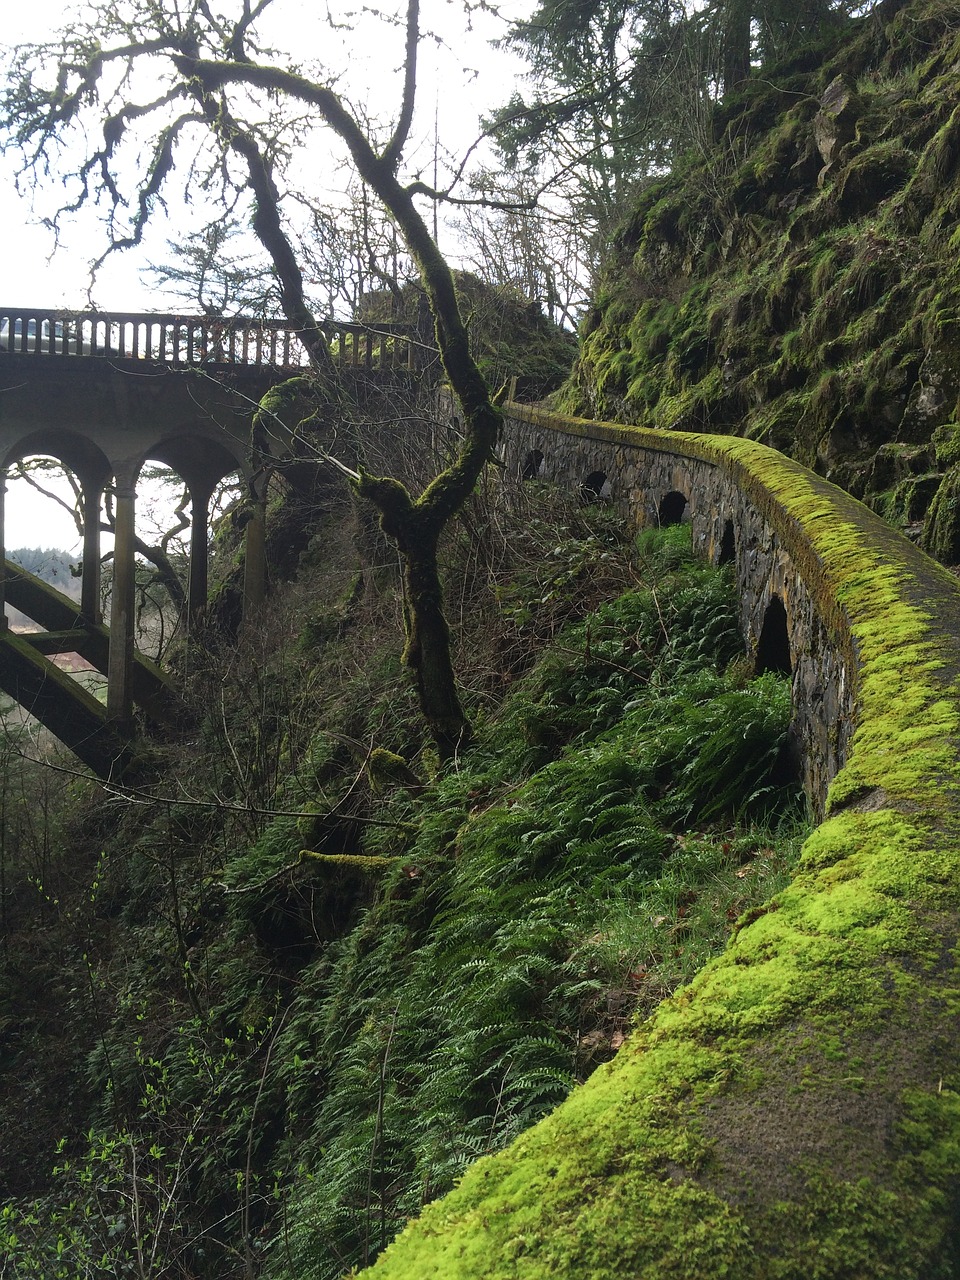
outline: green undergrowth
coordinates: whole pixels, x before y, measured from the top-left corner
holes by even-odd
[[[806,584],[840,639],[849,629],[858,720],[848,758],[829,790],[827,818],[808,839],[791,882],[741,918],[728,946],[638,1028],[615,1059],[505,1152],[475,1164],[447,1197],[426,1209],[374,1266],[371,1276],[469,1280],[628,1275],[753,1280],[847,1279],[954,1280],[960,1271],[955,1219],[960,1167],[956,938],[960,901],[957,888],[957,594],[952,578],[888,527],[820,480],[751,441],[635,435],[636,443],[713,459],[730,470],[804,564]],[[599,424],[593,433],[628,445],[630,432]]]
[[[14,1276],[122,1275],[331,1279],[370,1262],[422,1205],[449,1190],[470,1164],[522,1135],[619,1050],[636,1022],[722,949],[738,922],[788,882],[805,826],[802,801],[788,764],[789,684],[769,674],[754,680],[739,637],[736,602],[728,576],[694,562],[686,529],[633,538],[605,511],[583,512],[562,532],[540,511],[523,519],[508,554],[452,545],[462,608],[498,617],[467,665],[478,741],[441,777],[423,749],[396,657],[396,620],[388,589],[366,606],[350,574],[271,621],[263,636],[288,631],[299,639],[245,665],[243,686],[208,700],[197,755],[154,809],[142,798],[125,810],[75,914],[85,948],[72,1001],[91,1029],[85,1052],[86,1124],[65,1138],[44,1192],[9,1200],[0,1217],[0,1245]],[[384,646],[354,628],[358,609],[386,610]]]
[[[789,687],[775,676],[752,680],[741,658],[734,601],[724,577],[692,563],[682,544],[669,536],[648,553],[647,582],[567,630],[487,722],[457,769],[419,795],[398,787],[379,812],[399,825],[368,832],[364,847],[395,859],[370,907],[309,980],[309,1000],[298,1000],[277,1043],[291,1123],[289,1150],[300,1163],[285,1206],[283,1234],[268,1261],[269,1276],[336,1277],[347,1266],[365,1265],[423,1203],[446,1191],[472,1160],[503,1146],[549,1111],[622,1044],[632,1024],[722,947],[735,921],[786,881],[804,821],[795,783],[782,769],[781,752],[790,718]]]

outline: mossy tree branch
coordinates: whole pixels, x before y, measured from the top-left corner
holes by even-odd
[[[203,2],[166,15],[148,0],[111,0],[98,13],[97,27],[69,29],[58,46],[18,50],[4,99],[10,144],[22,150],[25,168],[39,184],[48,175],[52,159],[66,153],[65,140],[82,137],[85,157],[71,176],[76,197],[64,201],[62,213],[74,211],[95,197],[93,178],[110,193],[108,253],[140,242],[149,213],[175,172],[175,148],[191,136],[205,155],[207,183],[221,182],[225,200],[244,186],[254,198],[253,228],[280,278],[283,313],[301,332],[321,384],[322,412],[339,412],[345,401],[323,334],[306,300],[301,264],[285,219],[278,177],[286,167],[284,129],[304,126],[302,113],[294,124],[286,106],[307,107],[307,122],[328,127],[344,144],[359,175],[394,220],[418,266],[433,316],[443,367],[463,410],[465,433],[459,455],[415,497],[394,479],[361,474],[355,483],[358,493],[377,507],[383,529],[395,540],[404,564],[406,635],[404,659],[414,676],[423,711],[442,758],[447,759],[469,739],[469,725],[457,695],[437,562],[438,543],[444,528],[469,496],[498,439],[501,419],[470,351],[451,272],[414,201],[421,184],[402,185],[398,172],[413,120],[420,35],[420,0],[408,0],[405,17],[405,54],[397,118],[388,140],[379,150],[367,128],[329,85],[266,61],[254,24],[266,5],[245,2],[237,22],[214,16]],[[137,148],[135,128],[157,127],[135,180],[121,162],[122,147]],[[154,90],[145,103],[133,102],[133,84],[142,65]],[[231,155],[244,165],[239,184],[227,166]],[[56,85],[43,88],[43,72],[55,65]],[[116,37],[115,48],[102,36],[105,31]]]
[[[430,482],[416,499],[396,479],[361,474],[355,489],[379,510],[382,529],[396,542],[404,567],[406,642],[402,659],[413,674],[420,704],[442,759],[448,759],[469,740],[470,726],[457,693],[437,557],[440,534],[470,495],[497,442],[502,420],[470,351],[451,272],[414,203],[413,193],[396,177],[403,144],[409,128],[415,85],[419,0],[409,0],[407,20],[407,57],[401,118],[386,150],[378,154],[369,138],[335,93],[325,86],[279,67],[226,60],[178,59],[178,67],[209,103],[230,84],[258,88],[311,106],[346,144],[357,170],[397,224],[418,267],[429,301],[444,370],[463,410],[466,427],[464,443],[456,459]],[[246,157],[258,203],[257,232],[282,276],[292,276],[291,253],[280,229],[276,189],[252,140],[232,130],[229,143]],[[302,291],[284,288],[284,306],[302,307]]]

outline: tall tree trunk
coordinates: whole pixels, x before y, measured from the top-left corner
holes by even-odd
[[[359,474],[356,489],[379,509],[383,531],[395,540],[404,564],[406,631],[405,662],[413,674],[422,711],[444,761],[470,740],[470,727],[457,693],[450,650],[450,635],[443,613],[437,554],[440,534],[470,495],[499,438],[502,417],[471,354],[452,273],[414,202],[419,184],[401,185],[396,170],[412,118],[418,38],[418,0],[408,0],[404,103],[393,139],[380,154],[333,90],[285,70],[242,62],[207,62],[186,53],[176,61],[194,85],[211,123],[233,150],[244,157],[259,209],[254,228],[273,260],[283,283],[283,305],[287,316],[311,330],[310,317],[303,300],[301,270],[280,222],[278,193],[270,165],[257,142],[238,128],[214,92],[236,82],[284,94],[313,106],[347,145],[359,174],[394,219],[418,267],[430,305],[443,367],[464,414],[466,436],[457,458],[414,499],[397,479]],[[323,381],[330,355],[320,344],[310,353]],[[320,336],[315,320],[311,328]]]
[[[727,0],[724,10],[724,27],[722,35],[723,61],[723,89],[724,95],[737,91],[750,76],[751,29],[752,10],[750,0]]]
[[[381,527],[398,547],[403,566],[405,644],[401,660],[412,674],[420,707],[442,762],[448,762],[473,739],[471,727],[458,695],[451,652],[450,634],[443,608],[443,595],[437,556],[439,537],[446,522],[437,520],[430,508],[411,498],[405,487],[393,478],[362,474],[355,487],[380,513]]]
[[[473,731],[459,699],[452,660],[450,632],[444,612],[436,546],[426,539],[421,548],[408,547],[404,554],[404,603],[406,638],[403,661],[413,674],[420,707],[443,762],[448,761],[469,744]]]

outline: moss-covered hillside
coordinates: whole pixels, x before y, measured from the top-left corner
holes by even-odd
[[[781,449],[834,480],[922,539],[924,546],[947,563],[960,561],[960,521],[955,510],[960,484],[960,228],[960,6],[938,0],[881,4],[837,45],[805,50],[716,111],[713,142],[645,192],[617,240],[605,283],[584,325],[581,356],[561,405],[573,413],[659,427],[744,434]]]
[[[576,352],[575,336],[548,318],[537,303],[528,300],[516,286],[491,284],[469,271],[455,272],[456,288],[470,337],[473,356],[493,389],[515,377],[517,395],[523,400],[534,400],[555,390],[565,380]],[[414,282],[404,285],[398,296],[387,290],[368,292],[358,310],[357,319],[369,323],[399,320],[419,326],[425,344],[432,344],[433,325],[422,288]]]

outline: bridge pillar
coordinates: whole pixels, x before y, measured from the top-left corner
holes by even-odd
[[[132,690],[134,651],[135,587],[135,539],[136,473],[127,468],[117,474],[113,574],[108,665],[107,713],[123,730],[128,729],[132,711]]]
[[[245,527],[245,547],[243,601],[243,613],[245,621],[262,604],[266,593],[266,559],[265,516],[267,479],[262,473],[250,482],[251,515]]]
[[[191,536],[188,591],[188,625],[191,630],[199,611],[206,604],[208,587],[209,504],[213,489],[207,485],[195,483],[190,486],[191,513]]]
[[[96,625],[102,621],[100,594],[101,576],[100,553],[100,507],[104,484],[83,479],[81,483],[81,493],[83,528],[83,543],[81,593],[81,612],[85,623]]]

